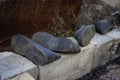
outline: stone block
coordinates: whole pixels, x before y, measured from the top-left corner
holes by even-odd
[[[120,54],[115,54],[119,43],[120,43],[120,31],[116,29],[113,30],[105,35],[112,37],[114,39],[113,44],[111,47],[111,60],[115,59],[116,57],[120,56]]]
[[[95,50],[94,54],[93,67],[93,68],[99,66],[103,65],[110,60],[110,54],[111,56],[110,49],[113,43],[113,38],[106,35],[101,35],[96,33],[93,39],[91,40],[91,44],[95,45],[95,49],[94,52]]]
[[[116,40],[119,40],[120,38],[120,31],[116,29],[113,30],[106,34],[107,35],[111,37]]]
[[[25,72],[26,73],[23,73],[14,77],[10,79],[6,79],[9,80],[37,80],[33,78],[29,73]]]
[[[105,44],[96,46],[95,48],[94,59],[93,64],[93,68],[96,67],[103,65],[110,60],[111,52],[110,54],[110,49],[113,43],[112,41],[110,42],[109,42]]]
[[[77,54],[61,54],[62,57],[58,60],[49,64],[43,66],[39,66],[40,71],[39,80],[74,80],[85,75],[87,73],[89,73],[92,67],[93,56],[94,50],[94,46],[90,44],[90,45],[81,48],[81,52]],[[73,41],[78,42],[73,38],[72,37]]]
[[[105,35],[101,35],[97,33],[96,33],[90,43],[96,46],[104,44],[113,40],[113,38],[109,36]]]
[[[32,71],[37,71],[33,69],[36,69],[36,66],[31,62],[25,58],[16,54],[15,54],[12,52],[3,52],[1,53],[0,54],[0,73],[1,79],[0,80],[4,80],[12,77],[22,73],[25,72],[30,71],[28,70]],[[33,72],[35,73],[37,72]]]

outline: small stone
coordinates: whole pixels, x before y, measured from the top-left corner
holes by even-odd
[[[59,59],[61,56],[58,54],[46,48],[45,48],[42,46],[38,44],[33,41],[22,35],[16,35],[12,38],[11,42],[11,46],[15,52],[19,54],[20,55],[24,56],[35,64],[38,65],[43,65],[54,61]]]
[[[104,34],[111,30],[113,27],[112,21],[108,19],[104,19],[97,21],[95,24],[96,31],[101,34]]]
[[[90,41],[93,37],[95,33],[95,26],[93,25],[82,25],[80,29],[75,32],[74,36],[77,40],[80,46],[87,46],[90,42]]]
[[[79,45],[75,44],[72,40],[65,38],[58,37],[54,37],[54,36],[45,32],[38,32],[34,34],[32,38],[32,40],[47,48],[54,51],[58,52],[67,53],[76,53],[80,52],[80,48]]]
[[[107,73],[101,76],[100,77],[98,80],[120,80],[120,66],[118,65],[110,65],[106,68],[107,72]]]

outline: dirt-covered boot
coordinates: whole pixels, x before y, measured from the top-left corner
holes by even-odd
[[[33,35],[32,40],[47,48],[54,51],[62,53],[76,53],[80,52],[80,48],[78,44],[76,44],[71,40],[66,38],[56,37],[52,35],[45,32],[38,32]]]
[[[74,36],[78,42],[80,46],[84,46],[83,47],[88,45],[90,42],[90,41],[93,37],[95,33],[95,26],[93,25],[83,25],[79,28],[81,29],[79,29],[75,32]]]
[[[14,52],[16,52],[16,53],[25,57],[34,63],[34,64],[39,65],[43,65],[54,61],[59,59],[61,56],[58,54],[42,46],[38,44],[26,37],[22,35],[15,35],[11,40],[11,46]]]
[[[97,32],[101,34],[104,34],[111,30],[114,26],[111,20],[106,18],[107,19],[98,20],[100,21],[95,22],[95,27]]]

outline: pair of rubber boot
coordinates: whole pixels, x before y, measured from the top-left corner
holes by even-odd
[[[18,54],[23,56],[25,57],[37,65],[43,65],[54,61],[59,59],[61,56],[56,52],[63,53],[79,53],[80,51],[80,46],[72,41],[72,40],[66,38],[56,37],[52,35],[45,32],[38,32],[33,35],[32,39],[30,39],[24,36],[25,35],[19,35],[21,34],[13,36],[13,38],[11,40],[11,46],[14,52],[18,53]],[[85,25],[81,27],[80,30],[76,31],[75,35],[76,35],[77,38],[78,36],[78,42],[85,46],[86,45],[88,45],[90,40],[93,36],[95,32],[94,27],[93,25]]]
[[[95,23],[95,27],[97,32],[103,35],[104,34],[108,32],[113,29],[114,25],[112,19],[108,18],[104,18],[106,19],[102,19],[96,22]]]
[[[94,23],[96,24],[94,24],[97,32],[103,35],[104,34],[113,29],[115,25],[118,26],[120,26],[120,12],[117,10],[113,10],[110,16],[103,19],[99,20],[96,22]]]
[[[13,36],[13,38],[11,40],[11,46],[14,52],[16,52],[16,53],[25,57],[34,63],[34,64],[39,65],[44,65],[48,63],[52,62],[59,59],[62,56],[56,52],[67,53],[76,53],[80,52],[80,49],[79,45],[75,44],[70,40],[65,38],[57,38],[45,32],[37,32],[39,33],[35,33],[32,38],[33,39],[30,39],[23,35],[19,35],[21,34]]]
[[[14,52],[18,53],[18,54],[23,56],[25,57],[34,63],[34,64],[39,65],[43,65],[54,61],[59,59],[61,56],[56,52],[67,53],[76,53],[80,52],[80,48],[79,45],[75,44],[70,40],[65,38],[57,38],[45,32],[37,32],[39,33],[35,33],[32,38],[32,40],[28,38],[23,35],[15,35],[11,40],[11,46]]]
[[[84,46],[88,45],[92,37],[94,36],[95,32],[99,32],[98,33],[103,35],[104,34],[108,32],[113,29],[114,25],[114,20],[110,18],[105,18],[97,21],[92,25],[82,25],[80,29],[75,32],[75,38],[77,39],[80,46]]]
[[[58,37],[54,37],[54,36],[45,32],[38,32],[33,35],[32,40],[22,35],[17,35],[13,37],[11,41],[11,45],[14,51],[19,54],[26,57],[34,63],[38,65],[43,65],[59,59],[61,56],[56,52],[63,53],[76,53],[80,52],[80,48],[79,45],[82,46],[86,46],[90,43],[91,37],[92,39],[95,33],[95,27],[96,29],[97,31],[103,34],[104,33],[108,31],[108,30],[112,28],[111,24],[112,23],[105,19],[103,20],[97,21],[95,24],[95,26],[93,25],[83,25],[75,32],[74,36],[78,42],[79,44],[80,45],[76,44],[69,39],[65,38]]]
[[[94,24],[96,25],[83,25],[75,32],[74,36],[77,41],[78,41],[79,45],[74,43],[72,40],[66,38],[56,37],[52,35],[45,32],[38,32],[33,35],[32,39],[30,39],[22,35],[16,35],[12,38],[11,42],[11,46],[15,52],[23,56],[24,56],[30,60],[34,63],[38,65],[43,65],[54,61],[59,59],[61,56],[56,52],[63,53],[79,53],[80,51],[80,46],[87,46],[90,42],[90,41],[93,37],[95,33],[95,28],[99,33],[103,34],[110,30],[112,28],[112,24],[109,20],[105,19],[103,20],[98,21]]]

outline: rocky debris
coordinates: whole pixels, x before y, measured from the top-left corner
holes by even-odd
[[[45,48],[42,46],[34,42],[26,37],[22,35],[16,35],[12,38],[11,43],[11,47],[12,47],[14,52],[19,53],[17,54],[21,55],[25,57],[37,65],[43,65],[54,61],[59,59],[61,56],[58,54],[54,52],[49,50],[46,48]]]
[[[108,74],[107,72],[106,74],[101,76],[98,80],[120,80],[120,66],[118,65],[111,65],[107,67],[106,70],[108,70]]]
[[[114,10],[111,14],[113,21],[116,26],[120,26],[120,13],[118,9]]]
[[[45,32],[38,32],[34,34],[32,38],[32,40],[47,48],[54,51],[64,53],[76,53],[80,52],[80,48],[79,45],[78,45],[71,40],[66,38],[56,37],[55,37],[52,35]]]
[[[100,20],[96,22],[95,23],[95,27],[97,32],[101,34],[104,34],[111,30],[113,28],[113,24],[111,20],[107,19],[103,19],[101,20]]]
[[[92,39],[95,33],[95,26],[93,25],[83,25],[79,28],[81,29],[79,29],[75,32],[74,36],[77,40],[80,46],[85,46],[89,44],[91,39]]]

